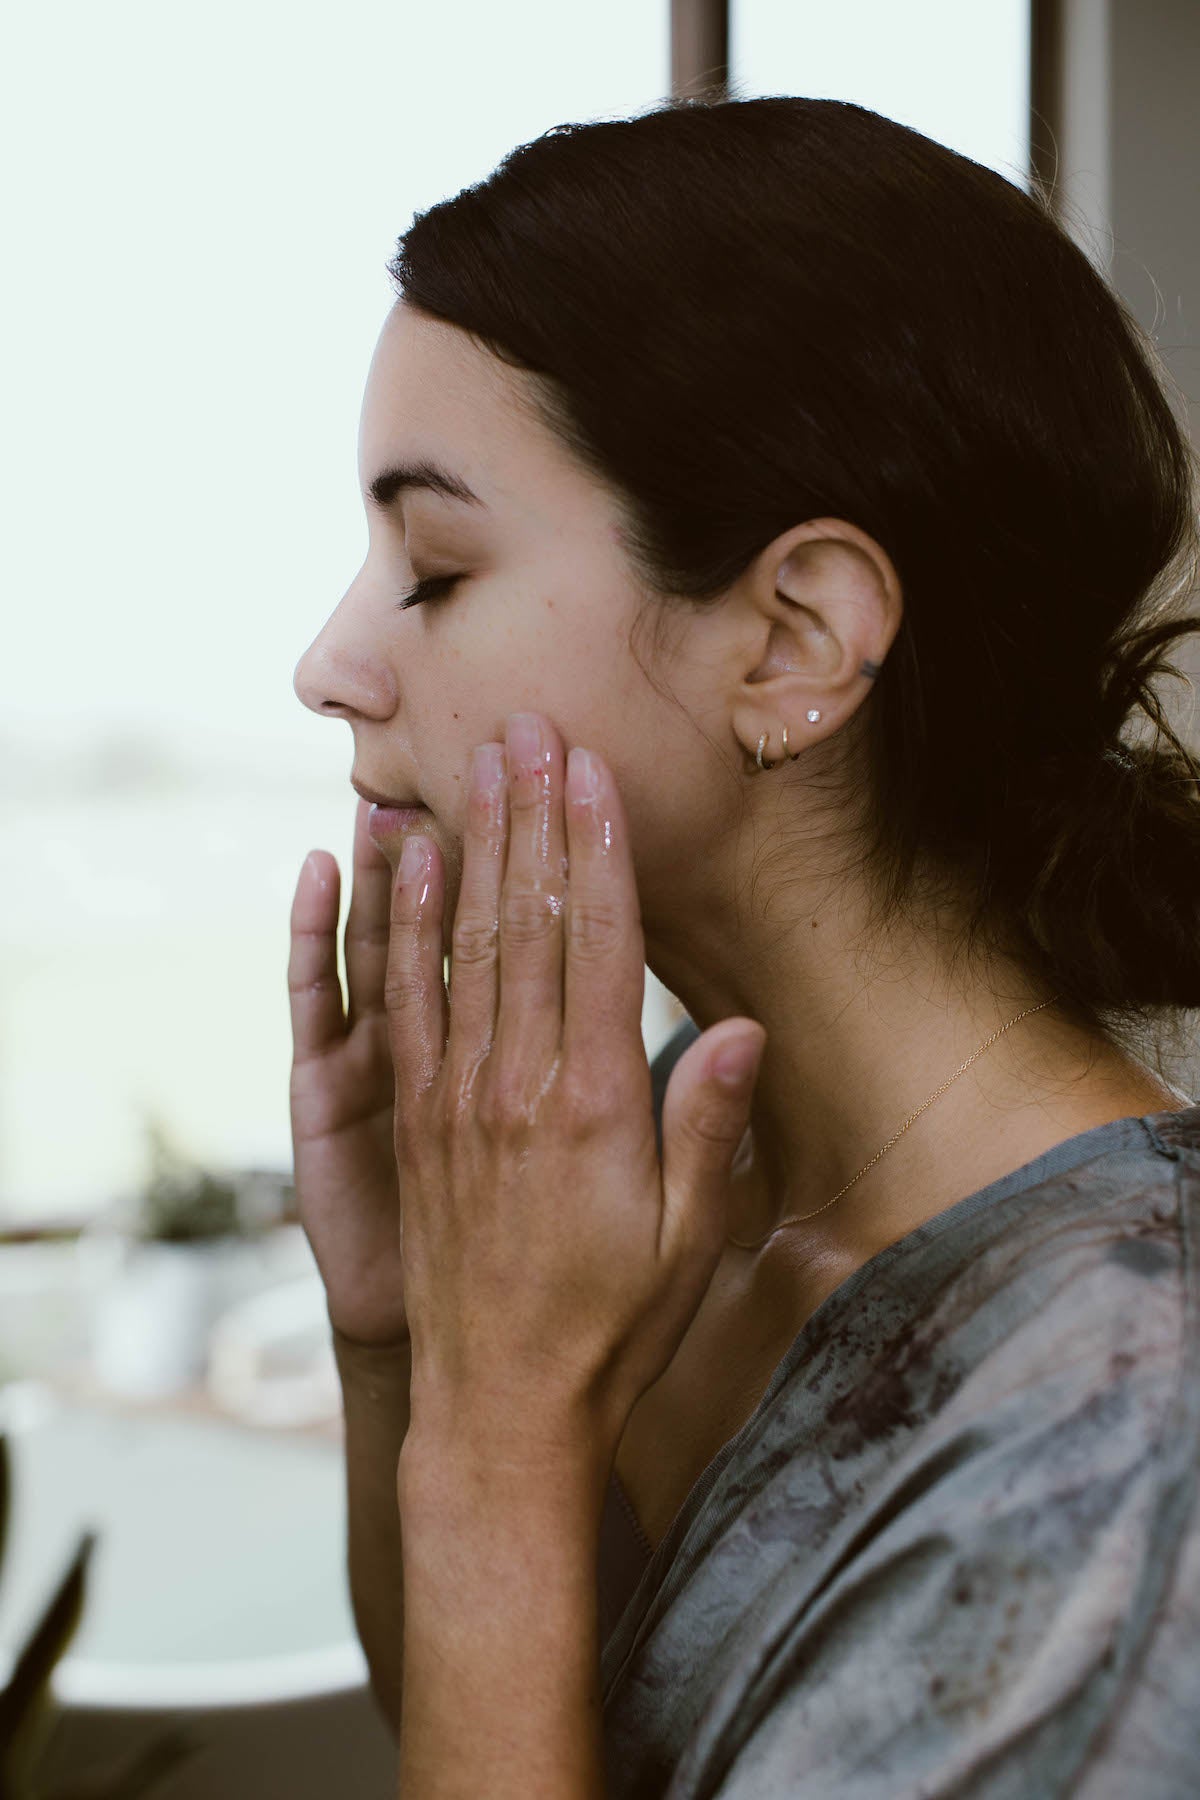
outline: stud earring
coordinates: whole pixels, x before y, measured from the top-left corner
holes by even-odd
[[[807,721],[810,723],[815,723],[820,720],[821,714],[819,709],[809,709],[806,714]]]

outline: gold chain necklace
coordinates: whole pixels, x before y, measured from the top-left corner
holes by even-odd
[[[831,1199],[812,1212],[783,1220],[760,1239],[753,1242],[746,1242],[730,1237],[727,1242],[741,1248],[752,1250],[760,1247],[779,1231],[792,1224],[805,1222],[826,1210],[844,1195],[898,1140],[909,1127],[982,1053],[1006,1031],[1022,1019],[1051,1004],[1062,996],[1056,994],[1049,999],[1020,1013],[989,1036],[955,1073],[908,1117],[899,1129],[856,1175]]]

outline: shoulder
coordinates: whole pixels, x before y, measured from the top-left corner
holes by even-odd
[[[673,1747],[678,1795],[720,1794],[724,1800],[848,1791],[997,1795],[1078,1791],[1174,1798],[1195,1768],[1194,1691],[1200,1672],[1200,1349],[1197,1270],[1200,1197],[1200,1109],[1130,1120],[1045,1174],[890,1253],[829,1308],[827,1332],[809,1322],[757,1417],[735,1446],[648,1609],[627,1670],[629,1708],[691,1679],[695,1702]]]
[[[659,1760],[675,1768],[673,1795],[759,1796],[841,1793],[875,1768],[881,1792],[1056,1793],[1087,1771],[1089,1748],[1118,1719],[1129,1743],[1109,1737],[1103,1793],[1170,1794],[1175,1741],[1195,1751],[1193,1690],[1200,1671],[1200,1543],[1195,1506],[1200,1440],[1197,1246],[1200,1241],[1200,1106],[1121,1121],[951,1209],[859,1270],[801,1329],[752,1419],[698,1482],[658,1553],[656,1571],[605,1650],[606,1711],[619,1760],[649,1737]],[[1124,1782],[1135,1752],[1130,1733],[1150,1743],[1158,1786]],[[667,1047],[676,1057],[691,1039],[682,1028]],[[661,1694],[679,1696],[664,1718]]]
[[[897,1244],[865,1270],[853,1306],[831,1309],[825,1350],[850,1379],[824,1415],[829,1426],[891,1427],[898,1416],[939,1438],[960,1428],[993,1441],[1044,1424],[1048,1451],[1057,1431],[1088,1437],[1121,1423],[1134,1456],[1149,1453],[1200,1343],[1200,1106],[1183,1112],[1125,1119],[1087,1135],[1095,1147],[1074,1157],[1066,1144],[1027,1180],[1022,1171],[961,1203]],[[870,1344],[870,1356],[852,1355],[864,1332]]]

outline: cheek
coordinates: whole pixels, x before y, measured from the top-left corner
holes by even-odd
[[[721,890],[736,856],[737,804],[732,794],[721,809],[721,790],[713,780],[710,760],[705,754],[706,782],[695,782],[659,763],[641,773],[634,793],[624,796],[631,852],[645,922],[676,920],[694,905],[704,903],[703,896]]]

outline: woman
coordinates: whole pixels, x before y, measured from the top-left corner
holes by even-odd
[[[399,291],[368,376],[358,455],[371,532],[365,563],[296,671],[303,702],[352,726],[358,808],[343,1008],[337,972],[338,866],[324,851],[308,858],[293,903],[293,1123],[300,1208],[326,1286],[346,1405],[352,1596],[376,1691],[400,1735],[403,1792],[697,1797],[1192,1794],[1200,1777],[1192,1692],[1200,1667],[1200,1543],[1192,1517],[1200,1435],[1195,1276],[1200,1110],[1165,1077],[1167,1035],[1200,1000],[1200,768],[1171,731],[1156,690],[1197,554],[1194,465],[1150,344],[1044,202],[916,132],[844,102],[774,98],[668,104],[631,119],[558,127],[413,223],[390,267]],[[690,1015],[650,1073],[639,1045],[643,960]],[[587,749],[600,790],[590,803],[567,780]],[[743,1087],[717,1087],[720,1052],[743,1061]]]

